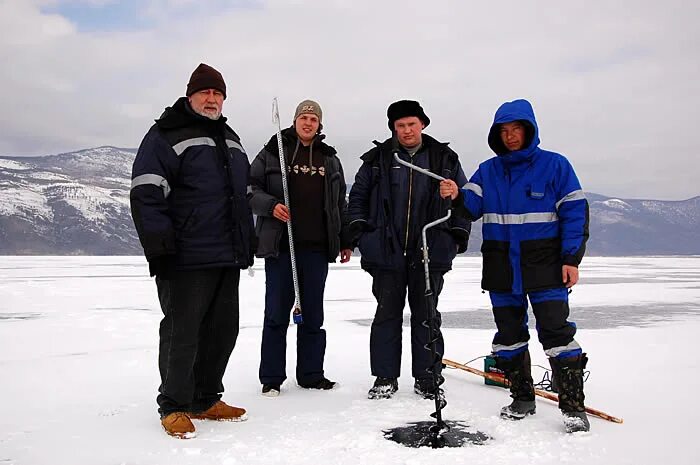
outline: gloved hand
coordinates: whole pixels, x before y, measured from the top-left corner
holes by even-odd
[[[174,277],[176,269],[176,259],[175,255],[164,255],[160,256],[154,257],[149,260],[149,268],[150,276],[156,276],[163,280],[170,280]]]
[[[356,221],[351,224],[350,228],[350,232],[351,236],[358,236],[363,233],[370,232],[374,231],[377,228],[366,221]]]
[[[356,247],[360,239],[360,236],[365,233],[375,231],[376,227],[371,225],[368,221],[356,221],[351,224],[349,228],[350,247],[347,248],[352,248]]]
[[[256,234],[252,233],[250,240],[250,245],[248,253],[248,261],[247,263],[248,267],[252,267],[254,263],[254,259],[259,245],[259,240]]]
[[[470,234],[463,229],[459,228],[451,228],[450,232],[456,243],[457,247],[457,254],[461,254],[467,250],[469,238]]]

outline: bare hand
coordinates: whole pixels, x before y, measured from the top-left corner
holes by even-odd
[[[453,180],[449,179],[445,179],[440,182],[440,197],[445,198],[450,197],[453,201],[457,197],[459,190],[456,184]]]
[[[340,263],[345,263],[349,261],[352,254],[352,249],[344,249],[340,251]]]
[[[286,223],[290,220],[290,216],[288,208],[282,203],[275,204],[273,211],[273,217],[281,221]]]
[[[562,265],[562,273],[563,283],[565,283],[567,288],[571,288],[578,282],[579,278],[579,272],[577,267],[569,265]]]

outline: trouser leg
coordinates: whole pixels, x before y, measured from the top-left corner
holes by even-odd
[[[195,391],[192,406],[192,411],[197,412],[206,410],[220,399],[224,389],[222,380],[231,354],[235,346],[239,331],[239,296],[238,291],[240,270],[236,268],[224,268],[213,270],[212,280],[218,283],[214,291],[213,300],[201,323],[199,333],[199,344],[194,367]]]
[[[556,358],[577,356],[582,353],[581,347],[575,340],[576,327],[574,323],[568,321],[569,312],[568,297],[568,292],[566,288],[554,289],[529,293],[530,300],[536,320],[536,325],[538,333],[538,338],[542,345],[547,356]]]
[[[498,357],[507,358],[511,358],[527,350],[529,338],[530,338],[527,325],[527,302],[525,295],[517,294],[490,292],[490,298],[492,303],[494,319],[497,327],[497,331],[493,339],[492,346],[492,352]]]
[[[266,293],[265,298],[265,310],[261,350],[261,361],[259,371],[259,379],[262,384],[274,384],[281,385],[286,378],[286,338],[290,315],[294,301],[294,291],[291,267],[290,253],[279,253],[277,258],[265,258]]]
[[[385,378],[396,378],[400,377],[402,325],[403,321],[403,309],[405,305],[407,279],[405,271],[374,271],[373,276],[372,291],[377,301],[376,312],[371,326],[370,343],[370,359],[372,375]]]
[[[297,326],[297,358],[296,377],[299,384],[311,384],[323,378],[325,373],[323,368],[326,346],[326,331],[322,328],[324,320],[324,309],[323,304],[325,285],[328,272],[327,254],[321,252],[301,251],[297,256],[303,317],[303,324]]]
[[[438,298],[442,290],[444,281],[442,272],[433,272],[429,273],[433,302],[429,303],[425,295],[425,274],[422,268],[413,268],[408,270],[408,298],[411,314],[411,340],[412,362],[412,376],[417,379],[431,378],[432,374],[427,370],[434,368],[439,375],[441,371],[441,363],[434,364],[430,350],[428,349],[431,335],[426,325],[429,317],[429,305],[433,306],[434,314],[433,325],[435,331],[432,336],[436,339],[435,348],[439,358],[444,354],[444,340],[440,331],[441,321],[441,316],[437,308]]]
[[[197,270],[193,271],[176,271],[171,279],[165,280],[156,277],[159,298],[164,316],[160,323],[159,336],[159,369],[161,377],[160,393],[157,399],[160,414],[164,416],[175,411],[186,411],[190,410],[195,388],[194,367],[198,349],[201,323],[209,308],[216,290],[216,283],[213,276],[219,272],[213,270]]]

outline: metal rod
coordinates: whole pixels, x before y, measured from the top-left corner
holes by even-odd
[[[460,369],[477,375],[498,383],[503,383],[507,386],[509,385],[508,381],[493,374],[485,372],[451,360],[443,358],[442,363],[447,366]],[[623,423],[623,419],[613,416],[599,410],[589,407],[585,407],[585,411],[590,414],[599,418],[619,424]],[[535,389],[535,394],[539,396],[558,403],[558,395],[539,389]]]
[[[445,222],[451,217],[451,209],[448,209],[447,214],[443,217],[433,221],[423,226],[421,234],[425,281],[425,297],[427,301],[428,313],[426,326],[429,333],[429,342],[425,349],[430,351],[433,364],[429,370],[432,375],[435,390],[434,397],[436,410],[432,415],[436,420],[437,425],[433,432],[437,435],[444,431],[447,427],[442,418],[441,412],[446,403],[439,387],[440,383],[435,368],[444,354],[437,354],[435,333],[438,333],[435,327],[436,309],[434,297],[430,282],[429,261],[429,250],[427,242],[427,233],[428,229]],[[437,175],[430,171],[413,164],[405,161],[400,158],[397,151],[394,151],[394,159],[400,164],[410,169],[441,181],[445,179],[441,176]]]
[[[398,163],[411,169],[433,178],[441,181],[446,179],[445,178],[434,173],[426,169],[422,168],[410,163],[403,160],[398,156],[398,152],[394,152],[394,158]]]
[[[423,248],[422,249],[425,275],[426,279],[426,291],[431,290],[429,278],[429,258],[427,242],[427,231],[428,229],[444,222],[448,221],[451,216],[452,210],[448,209],[446,216],[445,216],[425,225],[422,229],[422,234],[421,232]]]
[[[303,318],[300,303],[300,296],[296,263],[291,216],[291,210],[288,187],[286,159],[284,152],[279,114],[278,103],[276,96],[272,103],[273,123],[276,124],[277,133],[276,134],[278,146],[284,201],[285,205],[289,211],[290,219],[286,222],[288,234],[293,283],[294,287],[295,299],[293,310],[293,320],[295,324],[303,323]]]

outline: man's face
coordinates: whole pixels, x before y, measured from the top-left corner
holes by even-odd
[[[408,117],[400,118],[394,122],[394,129],[400,144],[405,147],[414,147],[420,144],[422,140],[422,131],[425,126],[419,118],[415,116],[410,116]]]
[[[307,145],[313,140],[318,131],[320,123],[318,118],[315,114],[307,113],[299,115],[295,121],[295,129],[301,142]]]
[[[503,123],[500,127],[500,137],[506,148],[510,151],[516,151],[521,149],[524,147],[526,135],[526,131],[524,125],[518,121],[513,121],[515,122]]]
[[[224,97],[223,93],[215,89],[206,89],[193,93],[188,99],[193,110],[197,113],[213,120],[217,120],[221,116]]]

